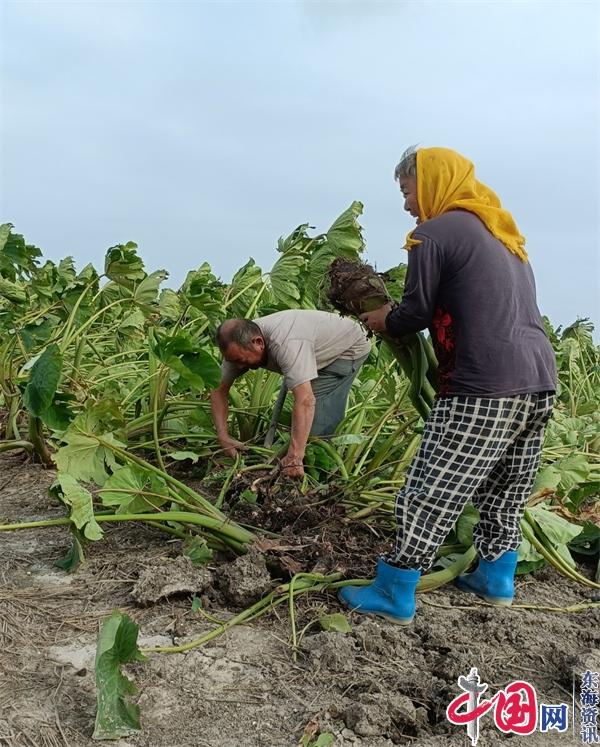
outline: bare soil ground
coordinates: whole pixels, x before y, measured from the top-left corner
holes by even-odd
[[[573,678],[587,669],[600,670],[600,616],[597,608],[574,614],[518,608],[497,610],[447,587],[420,596],[414,625],[406,628],[350,614],[351,634],[318,632],[318,626],[310,625],[301,642],[301,656],[293,662],[289,642],[290,624],[284,607],[249,625],[239,626],[199,649],[176,655],[157,654],[127,670],[137,685],[143,732],[118,742],[123,747],[295,747],[312,727],[334,734],[336,747],[389,747],[393,745],[460,746],[470,744],[463,728],[451,726],[445,719],[446,705],[458,694],[457,679],[475,665],[492,692],[519,678],[535,684],[541,703],[571,703]],[[91,744],[95,713],[93,659],[99,622],[115,608],[126,612],[139,624],[142,647],[186,642],[213,628],[213,623],[191,608],[191,586],[196,585],[205,610],[216,619],[228,619],[282,568],[282,562],[266,564],[261,554],[211,566],[211,572],[198,571],[181,558],[181,543],[158,531],[132,524],[107,528],[105,540],[88,546],[86,564],[70,575],[54,567],[71,543],[65,526],[0,534],[0,745],[8,747],[85,747]],[[0,457],[0,519],[4,522],[60,517],[65,510],[46,494],[54,475],[15,456]],[[516,604],[563,607],[594,598],[589,589],[577,587],[546,568],[533,576],[517,579]],[[550,733],[513,738],[499,733],[488,715],[481,721],[480,747],[502,745],[582,744],[579,735]],[[335,596],[308,597],[298,602],[298,631],[324,613],[340,611]],[[356,539],[361,558],[346,565],[352,569],[374,567],[379,546]],[[330,536],[331,554],[336,555],[340,537]],[[343,542],[348,557],[353,538],[345,535]],[[168,596],[160,597],[162,584],[172,586]]]

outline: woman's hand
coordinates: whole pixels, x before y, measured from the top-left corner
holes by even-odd
[[[385,321],[392,308],[391,304],[387,303],[378,309],[360,315],[359,319],[366,324],[372,332],[379,333],[386,331]]]

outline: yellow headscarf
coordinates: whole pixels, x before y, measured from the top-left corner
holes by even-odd
[[[470,161],[455,151],[444,148],[427,148],[418,150],[416,154],[417,168],[417,195],[421,223],[454,209],[462,209],[473,213],[478,216],[494,237],[500,240],[508,249],[525,263],[528,257],[524,248],[525,238],[521,235],[511,214],[502,208],[498,196],[487,186],[475,179],[474,166]],[[406,244],[407,250],[421,242],[417,239],[412,239],[412,231],[407,235]]]

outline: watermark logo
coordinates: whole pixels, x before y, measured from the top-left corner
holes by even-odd
[[[473,747],[477,745],[481,718],[491,710],[496,728],[505,734],[530,735],[538,728],[543,734],[553,731],[564,733],[569,729],[569,707],[566,703],[552,704],[540,703],[538,708],[538,697],[534,686],[527,681],[519,680],[512,682],[488,699],[482,699],[482,695],[487,691],[489,685],[481,682],[477,668],[472,668],[467,676],[458,677],[458,686],[463,692],[451,701],[446,710],[447,718],[452,724],[466,726],[467,734]],[[598,682],[596,674],[596,700],[589,707],[598,715]],[[596,725],[596,742],[600,742]],[[591,728],[591,724],[586,724],[586,728]]]
[[[535,731],[537,724],[537,695],[534,687],[526,681],[515,681],[489,699],[480,700],[480,695],[487,690],[487,684],[481,682],[476,668],[472,668],[467,677],[461,676],[458,680],[458,685],[464,692],[451,701],[447,709],[447,718],[453,724],[466,725],[472,747],[476,746],[479,736],[479,720],[492,709],[495,726],[504,733],[512,733],[520,735],[527,735]]]
[[[598,729],[599,695],[599,673],[588,670],[581,675],[579,704],[580,706],[580,730],[581,742],[584,744],[595,744],[600,743],[600,735]]]

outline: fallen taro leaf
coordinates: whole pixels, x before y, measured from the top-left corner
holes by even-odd
[[[533,486],[531,494],[535,495],[544,490],[555,490],[560,496],[567,496],[571,492],[587,482],[592,467],[584,454],[576,453],[558,460],[540,469]]]
[[[466,547],[470,547],[473,543],[473,529],[480,519],[479,513],[475,507],[471,504],[467,504],[463,510],[457,522],[456,529],[457,538],[458,542]]]
[[[560,482],[560,472],[552,465],[546,465],[539,470],[531,490],[531,497],[536,498],[544,494],[554,493]]]
[[[185,545],[184,554],[191,560],[194,565],[206,565],[213,558],[213,551],[208,546],[205,540],[203,540],[196,536],[193,536]]]
[[[311,719],[304,729],[299,746],[300,747],[332,747],[335,740],[334,735],[329,732],[320,732],[320,725],[317,719]]]
[[[135,686],[121,671],[121,665],[131,662],[147,660],[137,647],[138,627],[127,615],[115,610],[103,623],[99,635],[95,663],[95,674],[97,701],[97,710],[93,740],[113,740],[128,736],[140,730],[139,708],[128,700],[127,696],[136,692]]]
[[[575,537],[581,533],[583,527],[571,523],[553,511],[548,510],[547,504],[541,504],[530,509],[531,514],[548,540],[555,546],[565,545],[572,541]]]
[[[597,522],[600,523],[600,501],[596,500],[587,510],[583,505],[588,497],[600,497],[600,482],[594,481],[585,483],[570,492],[566,501],[566,505],[574,513],[578,513],[580,517],[586,513],[595,514]],[[589,519],[594,520],[592,514]]]
[[[315,742],[308,747],[332,747],[334,743],[335,738],[333,734],[329,732],[322,732],[319,736]]]
[[[253,490],[249,489],[245,489],[240,496],[240,500],[246,501],[247,503],[254,504],[257,502],[257,494]]]
[[[582,527],[582,531],[570,542],[569,547],[576,552],[586,555],[591,555],[600,554],[600,524],[596,524],[590,521],[585,521]]]
[[[70,475],[76,479],[88,482],[93,482],[98,485],[103,485],[108,476],[107,468],[114,472],[117,468],[117,462],[111,449],[101,444],[96,437],[83,430],[88,424],[88,413],[82,413],[73,421],[68,429],[62,436],[62,440],[66,445],[61,447],[53,457],[59,471]],[[112,446],[121,447],[124,445],[116,440],[111,432],[105,432],[99,437]]]
[[[518,549],[518,563],[516,571],[516,575],[523,575],[539,569],[543,567],[547,564],[544,558],[524,536]]]
[[[199,455],[194,452],[188,451],[176,451],[168,454],[169,458],[178,461],[191,460],[194,464],[199,460]]]
[[[582,532],[582,527],[571,523],[555,512],[549,510],[546,504],[541,504],[528,509],[547,541],[553,546],[556,551],[570,566],[575,567],[575,562],[572,557],[567,546],[570,542]]]
[[[308,723],[304,728],[299,747],[308,747],[311,742],[313,737],[318,733],[319,729],[319,724],[317,719],[313,718]]]
[[[71,508],[70,519],[78,530],[83,530],[83,534],[87,540],[100,540],[103,536],[103,532],[95,518],[91,493],[77,482],[77,480],[69,474],[59,473],[55,485],[60,486],[61,498],[62,502]]]
[[[344,615],[340,613],[335,613],[331,614],[324,614],[319,617],[319,623],[324,631],[331,632],[349,633],[352,629]]]
[[[85,540],[82,532],[71,525],[72,543],[66,554],[61,558],[55,560],[54,565],[70,573],[77,569],[78,566],[85,561],[85,557],[83,547]]]
[[[103,504],[107,506],[116,506],[116,513],[143,513],[160,507],[168,500],[169,496],[167,488],[163,479],[136,466],[128,465],[116,468],[105,482],[103,488],[98,491]]]

